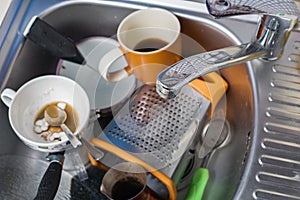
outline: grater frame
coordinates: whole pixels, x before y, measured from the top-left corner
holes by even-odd
[[[161,99],[155,91],[155,86],[150,86],[144,85],[135,92],[118,113],[115,114],[113,119],[102,132],[98,138],[114,145],[150,164],[155,168],[160,170],[171,178],[184,154],[195,142],[200,135],[198,128],[202,126],[207,119],[208,111],[211,102],[190,86],[186,86],[176,98],[168,100]],[[106,166],[112,166],[111,159],[104,157],[102,161]],[[147,116],[141,116],[139,112],[134,112],[131,108],[144,111],[148,109]],[[181,112],[176,114],[176,117],[172,116],[177,111]],[[160,130],[159,133],[154,132]],[[159,143],[155,147],[155,143]],[[182,116],[184,114],[187,116]]]

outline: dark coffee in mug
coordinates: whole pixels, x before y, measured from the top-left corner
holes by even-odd
[[[140,52],[151,52],[162,48],[166,46],[168,43],[160,39],[152,38],[148,39],[147,39],[140,42],[134,47],[134,50]]]
[[[111,192],[112,194],[112,198],[115,200],[127,200],[132,198],[139,194],[143,189],[144,187],[144,185],[135,178],[133,177],[125,177],[127,178],[120,179],[113,187]]]

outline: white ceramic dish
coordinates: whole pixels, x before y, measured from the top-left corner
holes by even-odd
[[[69,61],[63,60],[60,61],[57,68],[57,74],[65,76],[70,78],[74,80],[82,86],[89,96],[91,108],[99,109],[103,113],[111,112],[114,107],[118,107],[118,105],[125,101],[133,92],[135,88],[136,84],[136,80],[134,76],[129,77],[118,82],[111,82],[106,80],[102,77],[98,71],[98,64],[101,58],[109,51],[117,47],[119,43],[115,40],[110,38],[102,37],[90,37],[78,43],[77,47],[87,61],[87,65],[80,65]],[[113,63],[112,70],[116,70],[121,69],[128,65],[124,57],[122,57]]]

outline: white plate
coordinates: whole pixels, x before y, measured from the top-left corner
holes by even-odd
[[[80,65],[69,61],[63,60],[60,61],[57,68],[57,74],[65,76],[70,78],[74,80],[82,86],[88,94],[91,106],[91,108],[99,109],[103,111],[110,110],[114,107],[125,101],[133,92],[135,88],[136,84],[136,78],[133,76],[131,76],[118,82],[111,82],[107,81],[102,77],[98,71],[98,64],[103,55],[115,47],[119,46],[118,42],[114,39],[103,37],[91,37],[84,40],[77,44],[77,47],[87,61],[87,65]],[[112,70],[122,69],[128,65],[124,57],[122,57],[115,62],[114,62],[112,66]]]

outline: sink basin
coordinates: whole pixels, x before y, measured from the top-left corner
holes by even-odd
[[[54,5],[38,6],[38,1],[31,1],[25,14],[24,21],[20,26],[21,33],[31,16],[37,15],[57,29],[61,33],[78,42],[88,37],[97,36],[114,37],[118,26],[124,17],[135,10],[149,6],[166,8],[174,12],[181,22],[182,32],[190,42],[183,43],[183,55],[187,56],[198,52],[198,43],[208,51],[249,41],[255,30],[256,21],[245,21],[234,18],[220,19],[216,20],[209,16],[202,5],[196,3],[177,1],[178,5],[169,4],[107,1],[68,1],[60,3],[57,1]],[[246,171],[249,160],[250,153],[253,149],[253,142],[255,127],[255,112],[257,108],[254,103],[258,101],[256,83],[254,76],[256,68],[252,67],[253,61],[222,70],[220,73],[229,85],[227,93],[221,101],[221,109],[215,112],[225,111],[230,128],[230,139],[225,145],[213,152],[206,166],[209,170],[210,175],[203,199],[235,199],[243,189]],[[30,41],[23,39],[18,45],[17,50],[13,54],[9,67],[2,82],[1,89],[8,87],[17,89],[25,82],[37,76],[56,73],[56,68],[59,60],[51,55],[46,51],[42,50]],[[10,127],[6,114],[8,110],[1,101],[0,106],[1,115],[0,119],[1,129],[0,134],[2,138],[0,142],[0,164],[3,168],[3,164],[8,158],[10,165],[4,165],[8,169],[15,169],[14,173],[22,176],[23,170],[19,168],[13,168],[14,165],[18,165],[18,157],[30,164],[29,172],[38,171],[31,189],[37,187],[38,177],[47,166],[44,160],[45,154],[31,150],[19,141]],[[56,198],[65,197],[75,199],[91,193],[96,194],[98,199],[105,199],[98,191],[103,171],[88,164],[87,168],[90,176],[89,180],[72,187],[70,182],[78,181],[70,172],[64,171],[63,179]],[[193,170],[197,167],[197,157],[195,157],[196,162],[181,182],[185,183],[189,181]],[[187,188],[178,185],[178,199],[183,199]],[[26,190],[25,186],[11,180],[9,184],[17,184],[22,190]],[[0,197],[12,191],[4,191],[0,188]],[[242,25],[244,30],[239,31]],[[193,44],[196,48],[190,48]],[[5,173],[6,169],[0,172]],[[97,136],[97,130],[94,135]]]
[[[240,183],[247,155],[249,148],[253,125],[253,99],[251,83],[251,75],[250,70],[246,64],[241,65],[226,69],[220,72],[223,77],[229,84],[229,88],[225,98],[222,102],[222,109],[226,108],[226,117],[230,125],[230,134],[231,139],[227,145],[214,152],[207,164],[210,173],[210,177],[205,194],[205,199],[232,199]],[[102,2],[83,2],[78,1],[58,4],[40,13],[39,16],[54,27],[61,33],[67,36],[76,42],[92,36],[99,36],[114,37],[119,23],[127,15],[140,7],[135,5],[127,6],[123,4],[117,5],[112,5]],[[226,26],[210,17],[204,13],[200,13],[196,16],[179,11],[175,13],[181,22],[182,28],[182,32],[187,40],[183,42],[183,56],[191,55],[200,51],[197,46],[189,43],[190,42],[201,45],[207,50],[212,50],[237,44],[239,40]],[[25,82],[37,76],[47,74],[55,74],[58,60],[47,52],[42,50],[30,41],[24,39],[20,45],[20,50],[16,53],[14,61],[11,64],[9,72],[6,77],[6,81],[1,87],[10,87],[16,89],[20,87]],[[44,154],[29,149],[18,141],[8,124],[7,117],[3,114],[1,120],[1,125],[5,124],[4,129],[1,133],[5,139],[1,141],[1,156],[13,155],[24,156],[23,158],[38,159],[38,162],[42,162]],[[1,111],[7,114],[7,109],[1,102]],[[64,193],[63,185],[57,193]],[[45,162],[39,166],[39,170],[45,167]],[[73,179],[66,175],[62,179]],[[188,176],[183,178],[182,182],[186,182]],[[100,177],[93,177],[92,179],[100,180]],[[179,186],[178,193],[184,189]],[[75,190],[79,188],[70,188],[71,191]],[[31,170],[35,170],[35,165]],[[197,168],[196,164],[193,168]]]

